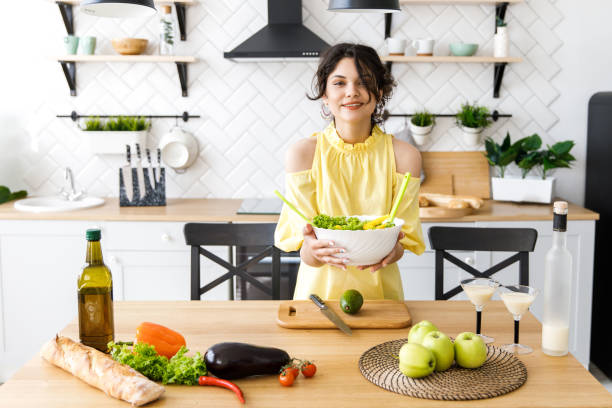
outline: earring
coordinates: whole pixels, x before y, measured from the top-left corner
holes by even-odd
[[[332,116],[332,115],[328,108],[328,104],[326,103],[324,103],[321,107],[321,117],[326,120],[330,120]]]

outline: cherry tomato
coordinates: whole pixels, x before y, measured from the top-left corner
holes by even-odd
[[[279,381],[282,386],[288,387],[292,385],[295,379],[293,373],[287,370],[283,370],[279,376]]]
[[[297,378],[299,376],[300,370],[298,366],[293,364],[288,364],[282,368],[281,371],[286,371],[290,372],[293,376],[295,378]]]
[[[316,365],[311,362],[307,361],[304,361],[301,366],[301,370],[302,374],[306,377],[311,377],[315,375],[316,371]]]

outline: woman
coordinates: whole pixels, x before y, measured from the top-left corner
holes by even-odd
[[[365,45],[342,43],[332,47],[323,54],[313,83],[314,95],[310,99],[324,101],[323,112],[333,119],[326,129],[296,143],[289,148],[286,157],[286,196],[304,213],[311,218],[320,213],[334,216],[363,214],[380,215],[389,213],[405,172],[410,172],[412,177],[396,216],[406,221],[394,249],[376,265],[347,266],[343,259],[331,256],[345,251],[328,240],[317,240],[311,225],[306,223],[289,208],[283,207],[275,235],[276,246],[286,252],[300,249],[301,263],[297,279],[294,299],[307,299],[312,292],[325,299],[338,299],[346,289],[355,289],[361,292],[365,299],[403,299],[403,291],[397,262],[403,255],[405,248],[419,255],[424,251],[424,246],[418,210],[418,196],[421,161],[418,149],[385,133],[378,127],[385,103],[390,99],[394,82],[374,49]]]

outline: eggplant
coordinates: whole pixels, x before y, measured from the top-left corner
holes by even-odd
[[[207,369],[216,376],[223,379],[231,380],[255,375],[274,374],[278,374],[281,368],[291,360],[289,354],[283,350],[276,348],[258,346],[244,343],[232,342],[223,342],[211,346],[207,351],[204,356]]]

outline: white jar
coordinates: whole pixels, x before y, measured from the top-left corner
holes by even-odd
[[[497,27],[497,32],[494,36],[494,57],[509,57],[509,39],[507,31],[507,27]]]

